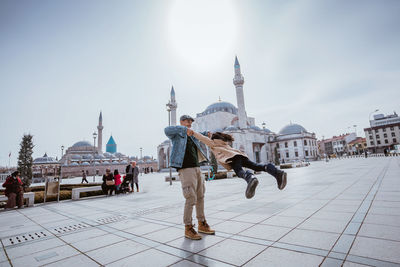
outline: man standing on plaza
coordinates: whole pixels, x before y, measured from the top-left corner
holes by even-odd
[[[172,150],[170,154],[170,166],[177,169],[182,186],[183,195],[186,199],[183,219],[185,226],[185,237],[190,239],[197,240],[201,239],[201,237],[194,228],[194,224],[192,224],[192,216],[193,206],[196,206],[196,216],[198,220],[198,232],[206,234],[215,234],[215,231],[210,228],[205,219],[204,210],[204,201],[205,183],[200,170],[199,163],[208,160],[201,148],[198,140],[192,136],[194,134],[190,129],[194,119],[186,114],[180,117],[180,126],[170,126],[165,128],[165,133],[172,143]]]

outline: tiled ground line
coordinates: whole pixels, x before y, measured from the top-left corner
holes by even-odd
[[[347,187],[342,191],[335,197],[331,199],[326,203],[323,206],[308,217],[306,218],[294,227],[287,233],[274,242],[271,246],[272,246],[273,248],[275,243],[279,243],[279,241],[299,226],[316,213],[322,209],[327,205],[334,200],[344,192],[348,189],[350,188],[360,180],[361,180],[363,176],[360,176],[360,178]],[[247,261],[244,265],[246,264],[262,253],[270,247],[268,247],[266,248],[252,258]],[[325,189],[321,190],[321,192],[327,189],[326,187]],[[239,234],[244,231],[244,230],[238,233]],[[296,204],[296,205],[299,203],[303,202],[301,201]],[[319,256],[322,256],[318,254],[316,254]],[[365,172],[368,173],[369,171]],[[300,247],[302,246],[297,246]]]
[[[364,223],[365,217],[367,216],[368,212],[370,209],[378,191],[382,183],[388,169],[392,160],[391,158],[388,164],[384,170],[384,172],[381,177],[374,186],[376,188],[374,192],[370,191],[366,198],[371,198],[369,201],[368,208],[366,211],[364,216],[354,237],[353,241],[350,246],[345,259],[344,262],[348,258],[350,251],[359,232],[363,223]]]

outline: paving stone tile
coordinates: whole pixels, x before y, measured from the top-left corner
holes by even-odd
[[[347,261],[345,261],[343,265],[343,267],[366,267],[371,265],[367,265],[355,263]]]
[[[383,215],[371,214],[367,214],[366,219],[365,217],[364,223],[392,226],[396,227],[400,227],[400,216],[396,215]]]
[[[16,258],[12,260],[13,266],[41,266],[45,264],[53,262],[72,256],[80,254],[80,252],[68,245],[58,247],[50,248],[44,251],[39,252],[25,256]]]
[[[219,261],[209,258],[205,257],[201,255],[196,254],[189,257],[188,260],[193,261],[203,266],[212,267],[225,267],[236,266],[234,265],[233,265]]]
[[[347,223],[346,221],[341,221],[335,220],[337,221],[323,219],[313,218],[310,218],[296,228],[302,229],[318,231],[330,232],[337,233],[342,233],[346,227]]]
[[[187,260],[181,260],[183,261],[179,261],[179,262],[169,266],[173,267],[201,267],[205,265],[201,265]]]
[[[324,211],[321,210],[312,216],[312,218],[330,220],[336,220],[349,222],[353,216],[354,214],[355,213],[342,212]]]
[[[56,238],[50,238],[52,239],[48,239],[37,241],[32,241],[21,244],[8,247],[5,248],[9,258],[12,259],[28,255],[42,251],[48,250],[48,249],[65,245],[65,243],[60,240]]]
[[[10,263],[7,261],[4,261],[0,262],[0,267],[11,267]]]
[[[263,246],[245,242],[234,240],[228,239],[207,249],[200,252],[199,254],[210,258],[231,264],[237,265],[241,265],[245,263],[255,256],[264,249],[267,247]]]
[[[244,230],[253,226],[255,224],[250,223],[240,222],[227,220],[227,221],[222,222],[213,226],[212,228],[219,232],[223,232],[232,234],[236,234]]]
[[[291,228],[295,227],[299,224],[304,221],[304,218],[296,217],[292,217],[286,216],[276,215],[260,223],[263,224],[272,225]]]
[[[148,238],[155,241],[162,243],[166,243],[173,240],[183,236],[184,234],[184,230],[173,227],[168,227],[170,228],[165,228],[158,231],[143,235],[143,237]]]
[[[98,262],[104,265],[132,255],[150,248],[134,241],[129,240],[123,241],[118,243],[87,252],[86,254]]]
[[[395,215],[400,216],[400,208],[384,207],[378,207],[374,206],[376,207],[371,207],[371,208],[368,212],[369,214],[386,215]]]
[[[313,266],[317,266],[321,263],[324,258],[320,256],[318,256],[287,250],[275,248],[270,247],[258,255],[246,264],[243,266],[265,266],[265,267],[269,266],[273,267],[278,266],[295,266],[299,267],[304,266],[304,267]]]
[[[263,225],[259,224],[261,225],[256,225],[240,233],[240,235],[249,236],[255,238],[263,239],[272,241],[276,241],[279,239],[291,230],[290,228],[279,227],[277,226]]]
[[[339,234],[320,232],[305,230],[295,229],[280,240],[280,242],[298,245],[316,248],[322,248],[320,249],[330,250],[339,236]]]
[[[86,256],[82,254],[79,254],[81,255],[71,257],[58,261],[52,263],[44,266],[48,267],[62,267],[81,266],[90,267],[101,266]]]
[[[107,234],[100,236],[91,238],[72,243],[72,246],[80,250],[80,251],[85,252],[116,243],[126,240],[118,236],[111,234]]]
[[[168,245],[184,250],[191,252],[196,253],[203,250],[208,248],[221,241],[225,240],[225,238],[223,238],[216,236],[207,235],[203,235],[201,240],[199,240],[195,242],[184,237],[182,237],[167,243],[167,245]]]
[[[158,267],[158,266],[162,267],[170,265],[176,263],[183,259],[154,249],[150,249],[122,259],[107,265],[108,266],[120,266],[118,267],[127,266],[131,266],[136,265],[134,266],[153,267]]]
[[[157,231],[163,229],[167,228],[169,227],[164,225],[152,223],[145,223],[147,224],[137,226],[132,228],[126,229],[123,231],[137,235],[143,235]]]
[[[400,241],[400,227],[389,226],[385,225],[381,225],[371,224],[364,223],[361,227],[360,232],[359,230],[358,236],[362,236],[378,238],[392,240],[396,241]],[[399,226],[400,226],[400,222],[399,221]]]
[[[88,229],[84,229],[84,230],[71,233],[60,236],[59,238],[63,240],[68,243],[73,243],[99,236],[105,235],[108,233],[104,231],[97,228],[90,228]]]
[[[354,255],[386,261],[397,263],[400,263],[400,255],[399,250],[400,246],[400,242],[385,240],[371,238],[361,237],[357,237],[350,251],[350,254]]]

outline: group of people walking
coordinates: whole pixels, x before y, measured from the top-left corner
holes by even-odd
[[[136,161],[132,161],[131,164],[127,165],[126,170],[126,175],[122,178],[117,169],[116,168],[112,174],[110,169],[106,169],[106,173],[103,175],[102,182],[103,180],[102,187],[103,193],[107,195],[112,195],[113,193],[118,194],[128,192],[134,193],[134,186],[136,186],[136,191],[139,192],[139,183],[138,179],[139,173],[139,169],[136,165]]]

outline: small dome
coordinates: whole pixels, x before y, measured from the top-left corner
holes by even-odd
[[[118,158],[121,157],[125,157],[125,155],[119,152],[118,152],[114,154],[116,158],[117,156]]]
[[[260,127],[256,126],[250,126],[251,129],[258,131],[262,131],[262,129]]]
[[[95,159],[104,159],[105,157],[101,154],[96,154],[95,157]]]
[[[72,162],[69,166],[78,166],[80,165],[76,162]]]
[[[271,133],[271,131],[269,129],[265,128],[262,130],[267,133]]]
[[[78,141],[80,142],[76,142],[72,147],[88,147],[86,146],[92,147],[92,145],[87,141]]]
[[[87,154],[86,154],[81,157],[84,159],[92,159],[93,157],[93,155]]]
[[[77,154],[73,155],[72,154],[71,159],[77,160],[80,160],[82,157],[79,155],[75,155]]]
[[[234,105],[228,102],[222,101],[214,103],[210,105],[209,105],[203,113],[200,114],[205,115],[221,111],[223,112],[227,112],[231,113],[235,115],[237,114],[238,110]]]
[[[307,132],[305,128],[302,126],[298,124],[290,124],[284,127],[279,131],[279,135],[299,134],[305,132]]]
[[[125,160],[121,161],[121,164],[127,164],[129,163]]]
[[[116,165],[121,164],[117,161],[112,162],[113,165]]]
[[[90,163],[86,162],[84,162],[80,165],[85,166],[90,166]]]
[[[40,157],[33,160],[33,163],[38,164],[53,163],[57,163],[57,161],[52,157],[47,156],[47,153],[45,153],[43,157]]]
[[[233,131],[238,130],[238,128],[234,126],[229,126],[224,129],[226,131]]]

